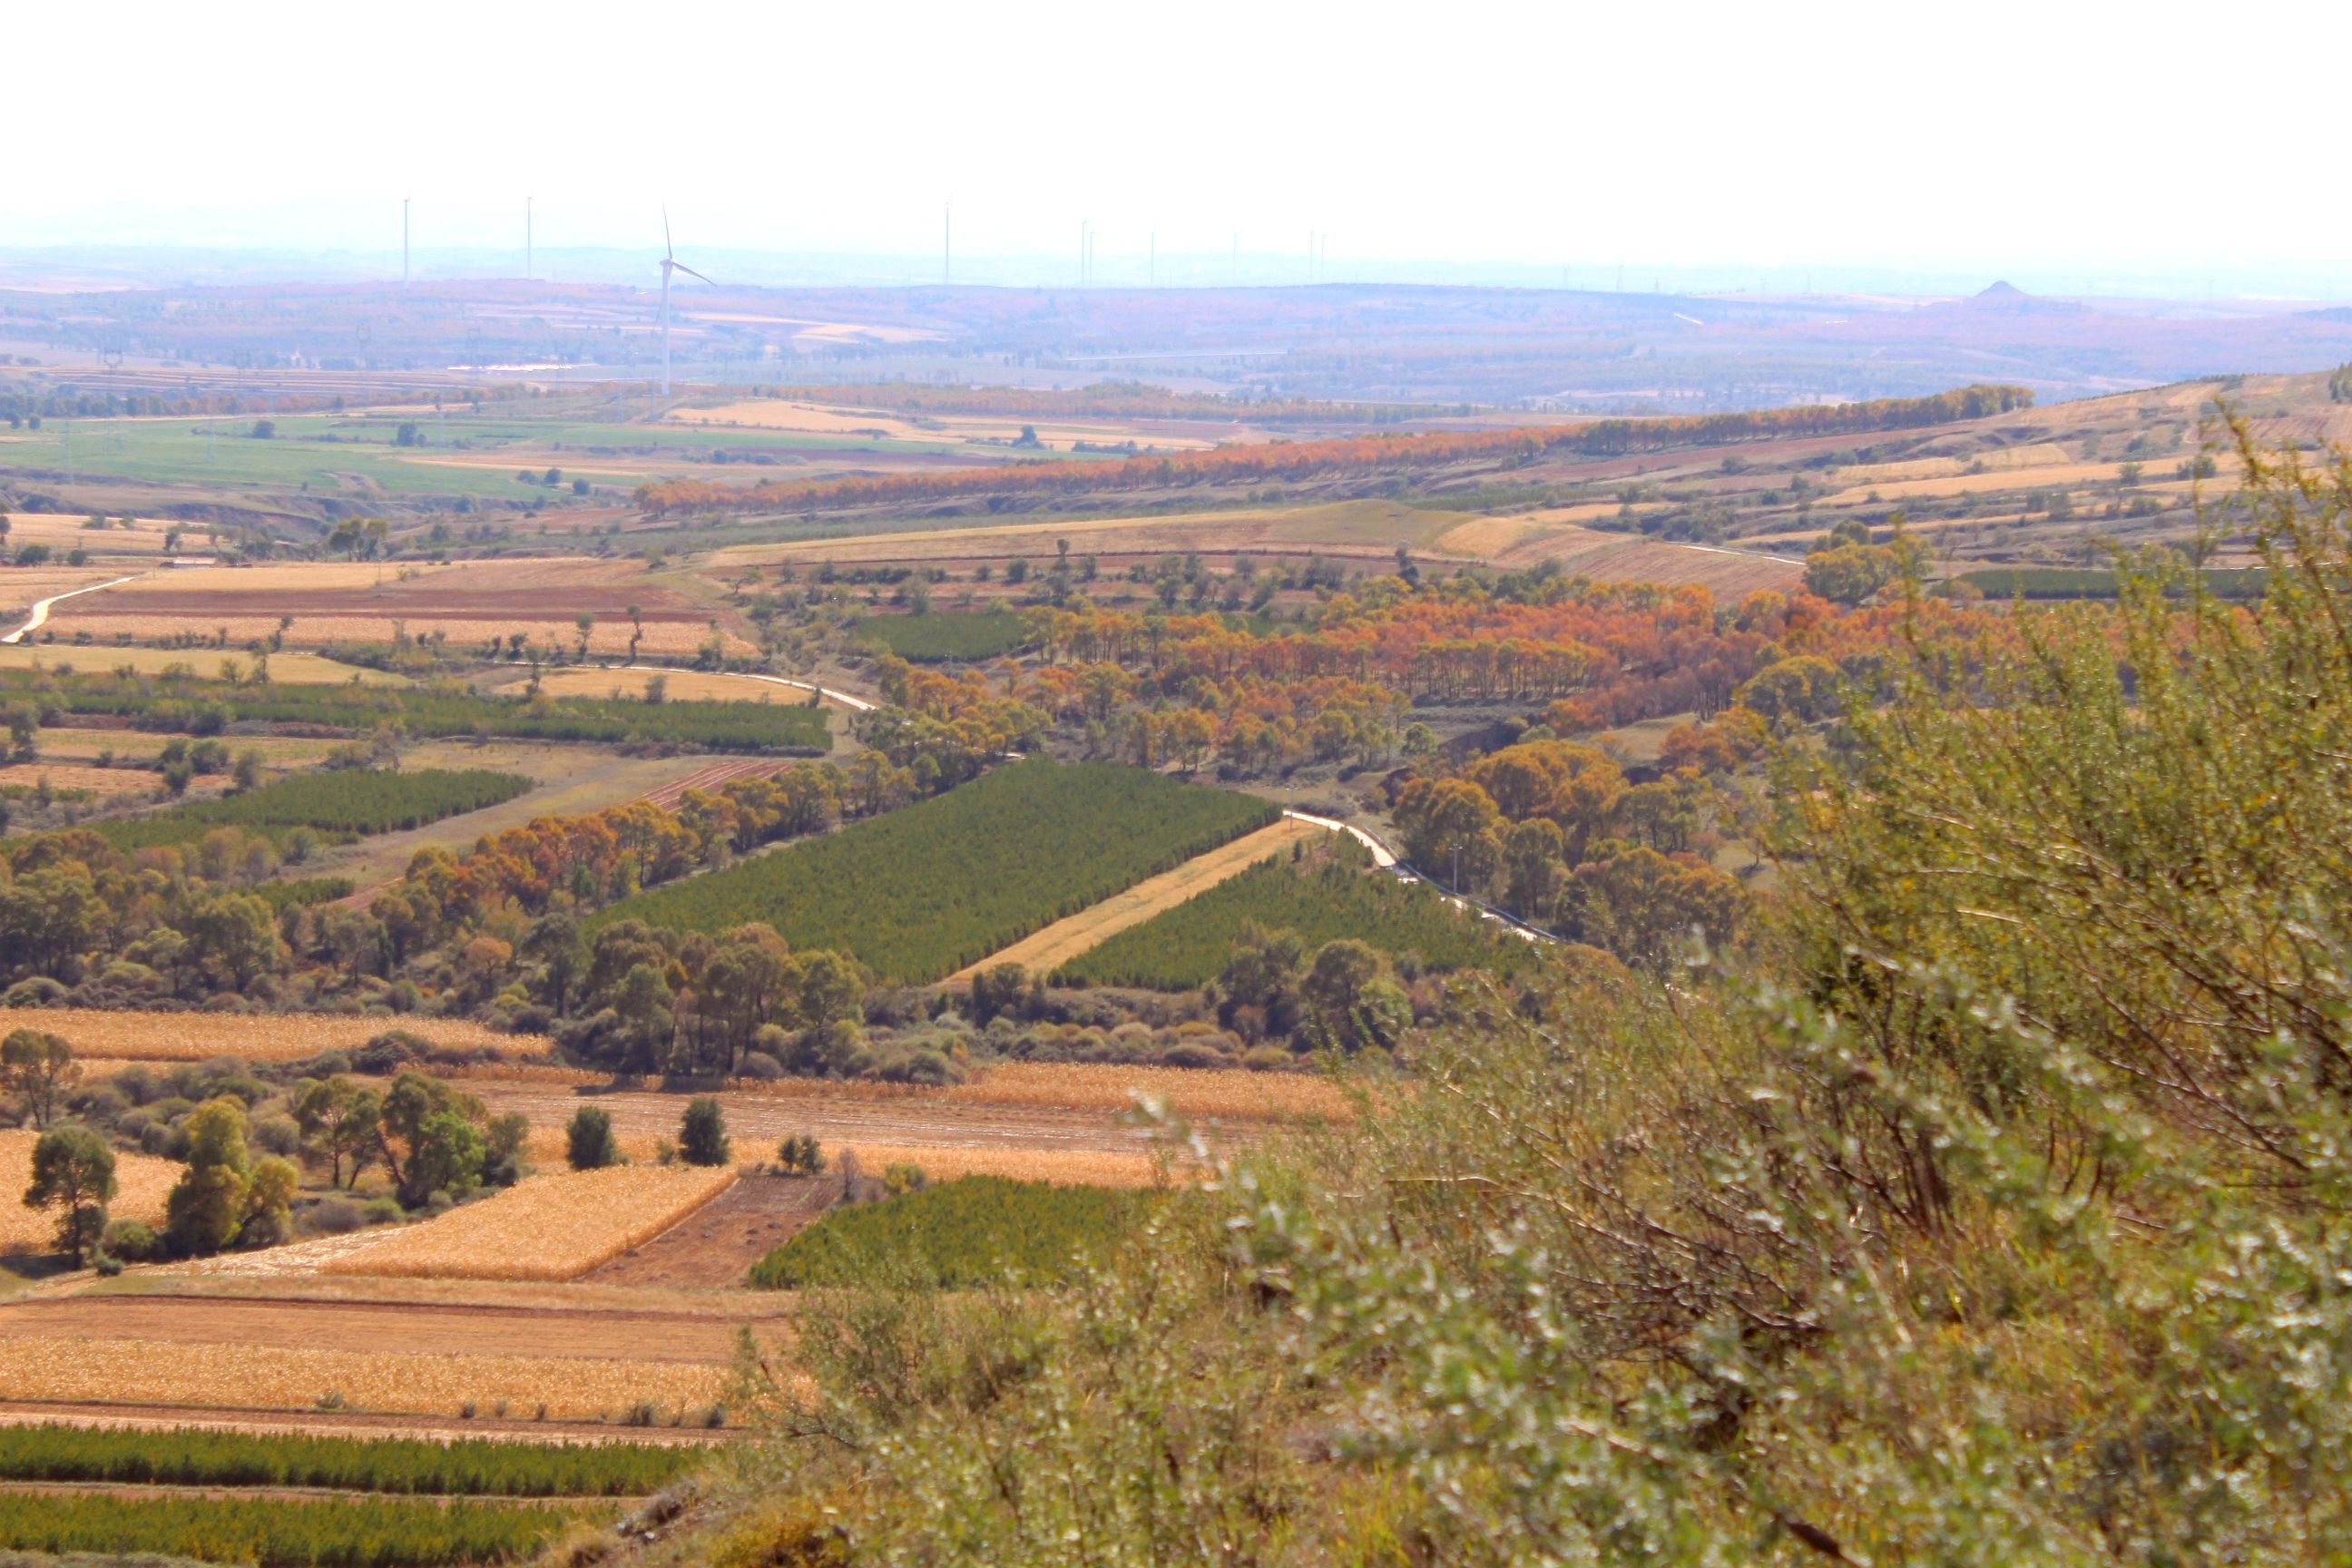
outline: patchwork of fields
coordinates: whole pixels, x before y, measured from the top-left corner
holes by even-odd
[[[715,931],[758,920],[771,923],[796,949],[829,948],[851,953],[880,973],[910,983],[936,980],[1055,921],[1275,818],[1271,805],[1133,769],[1036,759],[1000,769],[948,794],[845,830],[628,900],[598,914],[593,926],[631,919],[684,929]]]

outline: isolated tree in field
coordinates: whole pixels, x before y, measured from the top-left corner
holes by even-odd
[[[74,1061],[69,1043],[56,1034],[30,1029],[17,1029],[0,1041],[0,1086],[19,1101],[24,1117],[37,1128],[46,1128],[56,1116],[62,1097],[79,1080],[81,1068]]]
[[[643,635],[642,615],[640,605],[630,604],[625,607],[632,625],[632,631],[628,647],[628,659],[632,664],[635,661]]]
[[[811,1134],[787,1136],[780,1142],[777,1158],[778,1167],[783,1173],[811,1176],[823,1174],[826,1165],[826,1160],[816,1139]]]
[[[236,792],[243,793],[259,787],[263,777],[263,760],[257,750],[248,748],[238,755],[233,773],[233,781]]]
[[[106,1227],[106,1207],[116,1193],[115,1157],[106,1140],[100,1133],[76,1123],[49,1128],[36,1143],[32,1160],[32,1180],[22,1199],[27,1208],[58,1208],[58,1237],[59,1247],[78,1267]]]
[[[596,1107],[584,1107],[576,1111],[567,1127],[567,1163],[573,1171],[606,1168],[623,1163],[607,1112]]]
[[[689,1103],[682,1121],[679,1145],[680,1157],[688,1163],[699,1166],[723,1166],[731,1161],[731,1142],[727,1134],[721,1105],[714,1096],[698,1097]]]
[[[1351,1052],[1373,1046],[1393,1047],[1412,1025],[1412,1009],[1401,988],[1384,975],[1379,953],[1361,942],[1345,938],[1327,944],[1317,952],[1300,984],[1317,1033],[1330,1044]]]
[[[404,1201],[414,1205],[436,1190],[436,1185],[419,1185],[425,1173],[415,1171],[420,1153],[436,1135],[427,1129],[438,1114],[451,1111],[470,1124],[480,1114],[478,1103],[440,1081],[413,1071],[403,1071],[384,1094],[380,1113],[376,1151]],[[446,1155],[446,1149],[435,1156],[437,1161]]]
[[[591,636],[596,624],[594,614],[583,612],[575,617],[576,641],[576,654],[575,662],[583,663],[586,660]]]

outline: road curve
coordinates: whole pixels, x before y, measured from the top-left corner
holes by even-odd
[[[51,606],[62,600],[113,587],[134,580],[144,574],[133,574],[123,577],[73,590],[37,601],[31,606],[29,617],[24,625],[0,637],[0,644],[16,645],[28,633],[38,630],[47,620]]]

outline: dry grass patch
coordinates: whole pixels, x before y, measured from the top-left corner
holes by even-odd
[[[827,1147],[827,1157],[837,1164],[843,1152],[854,1153],[866,1174],[877,1176],[895,1164],[919,1167],[931,1182],[982,1175],[1065,1185],[1122,1188],[1150,1188],[1193,1179],[1198,1167],[1160,1162],[1147,1152],[1118,1153],[1084,1151],[932,1144],[908,1145],[849,1141]]]
[[[243,1409],[301,1410],[320,1408],[414,1414],[507,1413],[563,1420],[616,1419],[643,1403],[667,1413],[699,1411],[722,1402],[732,1377],[729,1367],[703,1364],[506,1355],[450,1355],[58,1337],[0,1338],[0,1386],[14,1399]]]
[[[1237,1121],[1351,1120],[1355,1107],[1337,1085],[1325,1077],[1294,1072],[1264,1073],[1097,1064],[1011,1062],[990,1067],[974,1081],[939,1092],[943,1098],[980,1104],[1084,1110],[1124,1110],[1134,1107],[1138,1094],[1153,1098],[1177,1117]]]
[[[0,646],[0,669],[34,669],[60,673],[110,673],[127,667],[142,676],[158,676],[169,669],[186,668],[201,679],[220,679],[224,665],[233,664],[240,675],[248,677],[257,669],[257,657],[243,648],[181,649],[115,646],[95,640],[86,643],[67,640],[50,643]],[[363,668],[306,652],[282,651],[267,656],[268,678],[277,684],[347,684],[355,678],[366,685],[407,686],[415,684],[405,677]],[[142,617],[123,627],[137,636],[155,636],[154,622]],[[62,626],[66,611],[83,601],[72,600],[59,606],[52,626]],[[273,617],[265,631],[257,634],[265,637],[277,627]]]
[[[41,1030],[63,1036],[79,1057],[123,1061],[202,1061],[229,1055],[251,1061],[297,1059],[328,1050],[352,1050],[380,1034],[394,1028],[419,1036],[436,1047],[464,1049],[492,1047],[528,1054],[549,1052],[552,1044],[543,1037],[499,1035],[470,1020],[299,1014],[253,1015],[204,1013],[120,1012],[84,1008],[0,1009],[0,1037],[19,1027]]]
[[[655,1237],[716,1196],[738,1177],[733,1169],[637,1164],[533,1178],[507,1192],[459,1208],[394,1235],[383,1243],[324,1265],[325,1273],[393,1277],[551,1281],[573,1279]]]
[[[664,671],[632,668],[598,669],[576,668],[542,672],[541,690],[551,697],[642,700],[648,680],[656,677],[665,679],[667,699],[673,700],[732,701],[798,706],[806,704],[807,691],[740,675],[688,670]],[[526,675],[498,689],[504,694],[519,692],[529,679]]]
[[[31,1181],[32,1155],[40,1133],[34,1129],[0,1131],[0,1255],[48,1251],[55,1242],[57,1211],[29,1209],[20,1202]],[[136,1219],[153,1226],[162,1224],[167,1194],[184,1169],[178,1163],[159,1157],[117,1151],[116,1159],[117,1194],[109,1210],[113,1217]],[[0,1390],[8,1386],[0,1379]]]
[[[479,646],[518,632],[542,647],[576,647],[577,632],[573,620],[465,616],[462,610],[453,614],[372,615],[297,614],[284,635],[290,643],[316,646],[392,642],[400,628],[415,638],[438,632],[457,647]],[[125,614],[102,610],[103,595],[60,605],[51,624],[104,639],[123,633],[151,638],[185,628],[210,637],[225,631],[230,644],[241,644],[271,636],[280,629],[278,616],[203,611],[165,615]],[[692,655],[711,634],[702,623],[647,621],[638,651],[654,655]],[[627,652],[632,628],[625,619],[599,621],[590,641],[592,653],[622,654]],[[751,656],[757,647],[730,633],[723,634],[730,655]],[[94,607],[83,613],[72,609],[85,602]]]
[[[84,791],[108,796],[161,794],[163,788],[158,774],[144,770],[108,768],[66,763],[37,762],[0,765],[0,789],[37,790],[45,781],[52,791]]]

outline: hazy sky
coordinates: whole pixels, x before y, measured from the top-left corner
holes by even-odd
[[[304,5],[16,6],[10,19],[0,247],[92,241],[396,250],[402,195],[413,195],[418,247],[520,245],[524,196],[534,196],[541,246],[656,245],[666,199],[681,247],[935,254],[943,202],[952,197],[960,253],[1074,257],[1081,218],[1094,221],[1100,254],[1139,253],[1156,228],[1162,253],[1303,250],[1307,229],[1328,230],[1333,258],[1473,258],[1600,265],[2040,261],[2095,268],[2352,264],[2352,207],[2334,192],[2345,124],[2338,68],[2352,41],[2352,4],[2289,0],[2225,11],[2167,5],[1460,4],[856,5]]]

